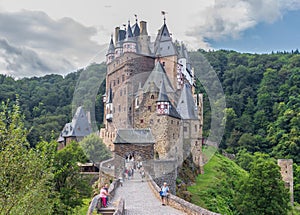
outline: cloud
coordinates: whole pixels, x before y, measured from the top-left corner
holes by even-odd
[[[70,18],[64,18],[57,20],[53,20],[45,12],[23,10],[23,11],[11,13],[3,12],[0,13],[0,73],[8,74],[17,77],[22,77],[39,76],[51,73],[64,74],[71,72],[78,67],[82,67],[89,63],[91,59],[100,51],[104,48],[91,39],[96,35],[97,31],[94,27],[88,27],[84,26]]]
[[[232,38],[235,39],[240,37],[245,30],[255,27],[259,23],[274,23],[276,20],[281,19],[285,12],[291,10],[300,10],[300,0],[217,0],[213,5],[209,6],[198,13],[196,15],[198,21],[196,26],[195,26],[190,30],[186,32],[187,35],[196,38],[200,42],[211,40],[218,41],[228,38]],[[209,42],[205,44],[209,47]]]

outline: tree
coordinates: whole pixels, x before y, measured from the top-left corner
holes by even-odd
[[[65,147],[55,153],[53,166],[54,168],[54,187],[55,191],[59,194],[59,202],[55,204],[54,211],[55,214],[66,214],[72,212],[76,206],[82,205],[82,197],[90,194],[91,190],[88,189],[89,186],[86,180],[84,180],[84,176],[80,175],[79,167],[78,166],[78,162],[86,162],[87,159],[82,149],[78,143],[74,141],[70,143]]]
[[[254,156],[248,152],[247,151],[246,149],[243,149],[238,152],[236,157],[235,160],[236,163],[245,170],[249,172],[250,172],[251,166],[252,161],[253,163],[254,157]]]
[[[294,201],[300,203],[300,166],[296,164],[293,165],[294,177]]]
[[[235,198],[235,204],[237,209],[241,214],[256,215],[282,215],[287,214],[289,207],[289,195],[288,190],[284,187],[284,183],[282,179],[280,174],[279,167],[276,163],[274,159],[270,159],[268,155],[259,153],[255,153],[255,158],[252,163],[250,173],[248,177],[247,175],[240,181]]]
[[[91,162],[96,163],[107,159],[111,157],[111,153],[103,143],[99,136],[97,134],[93,133],[85,137],[80,143],[81,146],[85,153],[87,157]]]
[[[21,115],[17,99],[16,104],[9,103],[11,102],[3,103],[0,107],[0,185],[0,214],[49,214],[52,212],[53,198],[50,198],[51,194],[51,186],[49,182],[52,178],[51,171],[46,162],[42,154],[35,150],[29,148],[29,144],[26,139],[27,132],[24,127],[23,116]]]

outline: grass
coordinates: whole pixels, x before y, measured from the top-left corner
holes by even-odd
[[[204,166],[204,174],[198,175],[196,179],[196,183],[188,188],[188,190],[192,195],[192,203],[200,206],[209,209],[209,204],[211,204],[210,199],[215,197],[220,198],[226,199],[230,198],[231,189],[233,189],[232,184],[236,180],[244,174],[248,174],[234,162],[218,153],[219,152],[215,153],[215,147],[209,147],[203,150],[205,155],[208,154],[211,158]],[[219,185],[221,184],[225,187]]]

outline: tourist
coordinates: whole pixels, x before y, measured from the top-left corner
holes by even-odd
[[[108,184],[106,184],[101,188],[100,193],[100,197],[102,201],[102,205],[103,207],[107,207],[108,199],[108,194],[109,196],[108,189]]]
[[[168,198],[169,192],[169,187],[168,187],[166,182],[164,182],[162,188],[161,186],[160,196],[161,194],[162,205],[165,206],[166,204],[166,199]]]
[[[141,174],[142,182],[143,182],[145,177],[145,173],[144,169],[141,169],[140,174]]]
[[[123,186],[123,176],[121,175],[123,175],[122,173],[119,177],[119,182],[120,186]]]

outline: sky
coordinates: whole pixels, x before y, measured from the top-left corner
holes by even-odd
[[[119,1],[115,0],[26,0],[0,0],[0,74],[5,74],[17,78],[39,76],[43,76],[47,74],[59,74],[64,75],[95,62],[99,63],[104,62],[110,36],[114,32],[114,28],[118,26],[122,27],[129,22],[135,24],[135,13],[140,21],[147,21],[148,32],[152,40],[154,40],[158,30],[163,24],[163,18],[161,11],[166,11],[166,22],[174,40],[183,41],[189,50],[203,49],[208,50],[228,49],[241,52],[258,53],[269,53],[273,51],[290,51],[300,48],[300,0],[189,0],[180,2],[168,0],[162,1],[154,0],[150,1],[138,0]]]

